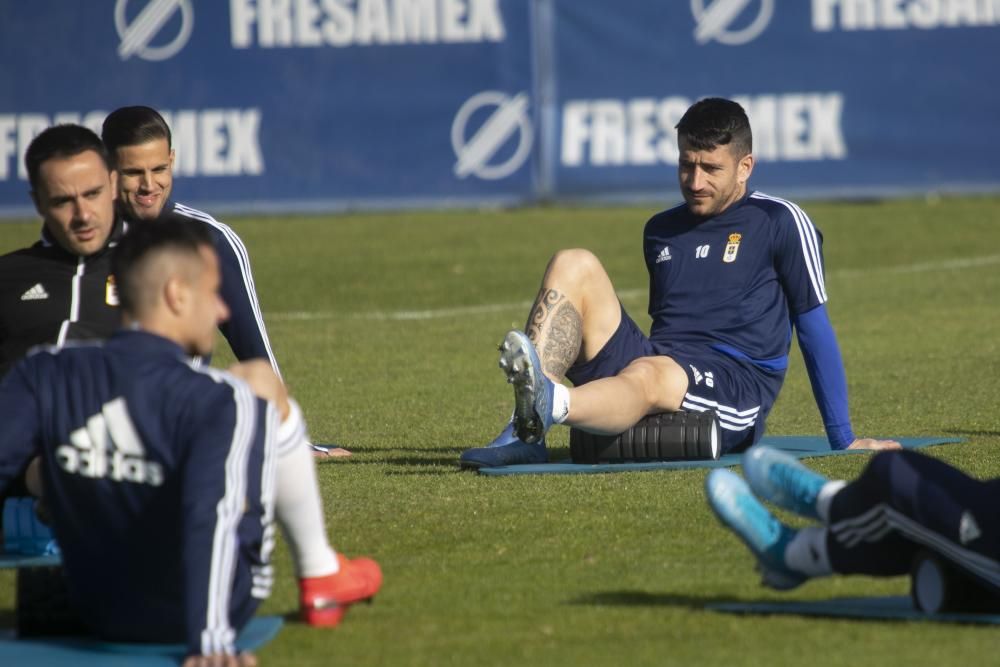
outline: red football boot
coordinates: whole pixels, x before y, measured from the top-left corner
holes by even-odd
[[[303,620],[310,625],[332,627],[339,623],[349,605],[364,600],[370,600],[379,591],[382,581],[381,567],[374,560],[364,557],[349,559],[338,553],[337,556],[340,567],[336,573],[326,576],[300,579],[300,604]]]

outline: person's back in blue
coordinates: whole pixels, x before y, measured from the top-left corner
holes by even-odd
[[[692,105],[678,124],[679,182],[685,203],[656,215],[644,227],[644,256],[650,279],[649,312],[654,323],[647,337],[625,312],[600,261],[586,249],[561,250],[550,260],[524,332],[510,331],[501,346],[500,365],[516,392],[513,421],[490,445],[464,451],[459,464],[471,468],[547,461],[544,437],[552,423],[563,423],[588,432],[614,435],[627,430],[648,414],[678,411],[712,411],[717,415],[722,451],[738,451],[758,442],[784,378],[794,325],[832,448],[895,448],[899,443],[855,438],[850,424],[845,376],[835,335],[826,313],[821,236],[804,212],[793,203],[747,189],[754,162],[751,130],[746,114],[736,102],[711,97]],[[568,378],[575,387],[561,385]]]
[[[128,326],[105,343],[38,350],[19,363],[0,384],[0,491],[38,455],[41,459],[44,495],[62,553],[70,593],[84,623],[100,636],[117,640],[188,643],[193,665],[205,657],[232,653],[235,636],[271,590],[275,518],[286,531],[298,571],[303,618],[313,625],[337,625],[349,604],[373,596],[381,584],[381,572],[374,560],[349,560],[333,551],[327,540],[315,475],[301,414],[276,374],[263,360],[238,366],[233,373],[197,367],[189,357],[211,352],[216,326],[228,316],[219,294],[220,273],[211,238],[201,224],[180,220],[136,227],[123,237],[114,258],[122,307]]]

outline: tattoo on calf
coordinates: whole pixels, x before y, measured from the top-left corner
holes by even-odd
[[[558,378],[563,378],[567,370],[574,364],[580,353],[582,338],[582,317],[571,302],[566,301],[556,309],[551,326],[548,331],[542,355],[542,363],[545,371]]]
[[[556,290],[543,287],[539,292],[529,316],[525,329],[527,336],[537,348],[542,333],[543,327],[556,306],[566,297]]]
[[[552,376],[562,378],[579,356],[582,340],[582,317],[572,303],[567,300],[565,295],[556,290],[542,287],[537,297],[526,326],[526,333],[538,351],[544,370]]]

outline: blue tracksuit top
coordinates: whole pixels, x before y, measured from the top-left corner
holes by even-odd
[[[278,419],[277,410],[254,395],[244,382],[220,370],[195,368],[178,344],[139,330],[121,330],[104,343],[72,343],[63,348],[40,348],[18,363],[0,383],[0,493],[34,456],[42,456],[45,491],[53,519],[53,530],[62,550],[71,596],[92,628],[103,636],[124,640],[186,642],[191,652],[206,654],[231,651],[236,630],[253,614],[254,601],[268,595],[272,573],[267,562],[273,543],[273,458]]]
[[[644,254],[650,281],[649,313],[652,319],[650,340],[661,345],[702,344],[765,369],[783,372],[787,368],[793,323],[796,328],[813,389],[832,447],[845,447],[854,440],[849,417],[846,381],[836,338],[825,309],[827,299],[822,251],[822,235],[803,210],[792,202],[750,190],[745,196],[720,214],[707,219],[693,216],[684,204],[654,215],[644,229]]]

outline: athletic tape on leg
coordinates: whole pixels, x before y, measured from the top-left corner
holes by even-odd
[[[674,412],[649,415],[625,432],[614,436],[598,435],[571,428],[570,439],[570,452],[573,463],[587,463],[643,461],[700,460],[717,460],[721,453],[721,439],[717,417],[714,411],[700,412]]]

